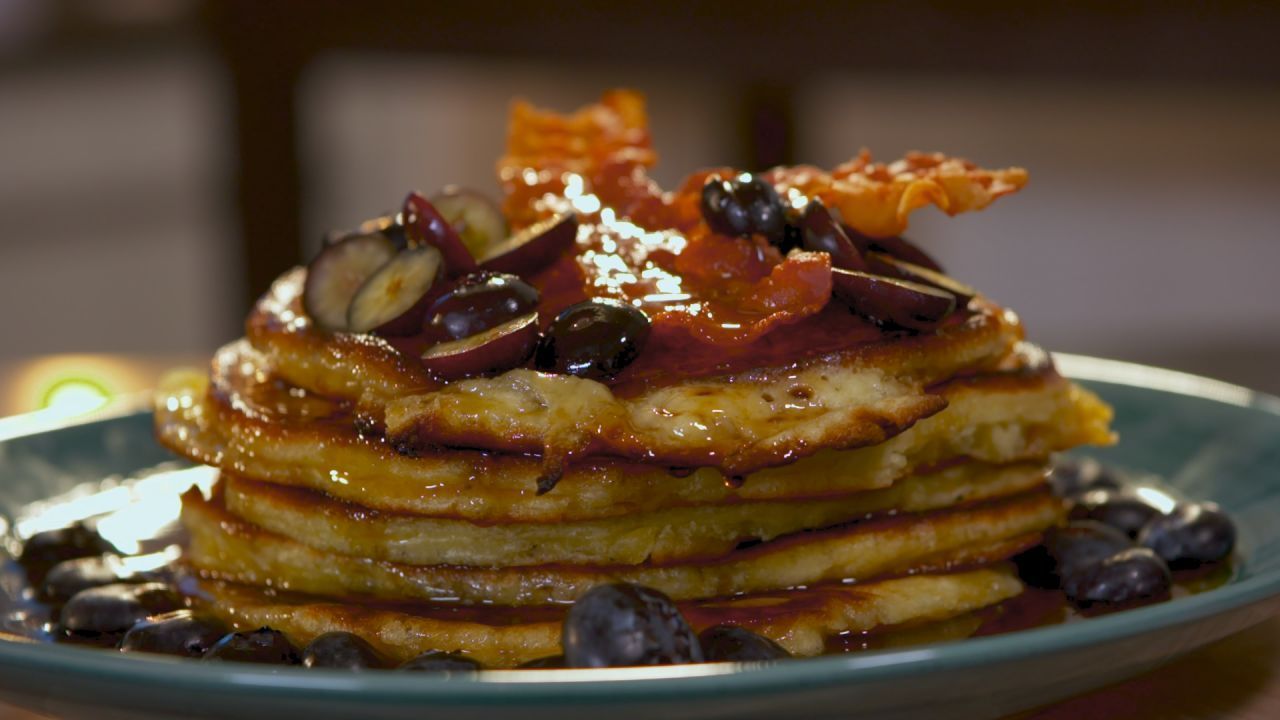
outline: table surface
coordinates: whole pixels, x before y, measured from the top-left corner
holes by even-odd
[[[1198,720],[1227,717],[1237,720],[1269,720],[1280,717],[1280,616],[1257,627],[1233,636],[1137,678],[1039,710],[1019,715],[1017,720],[1073,720],[1084,717],[1093,720]],[[0,363],[0,387],[8,389],[0,398],[0,416],[38,409],[29,404],[43,392],[40,386],[59,380],[67,366],[94,368],[100,383],[119,393],[131,393],[149,387],[164,369],[176,365],[201,365],[208,361],[198,357],[169,358],[83,355],[43,358],[29,362]],[[0,720],[34,720],[45,716],[0,703]]]

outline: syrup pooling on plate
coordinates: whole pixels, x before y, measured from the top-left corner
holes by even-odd
[[[189,574],[179,560],[178,496],[191,485],[210,493],[218,474],[211,468],[174,469],[163,467],[129,480],[113,479],[85,486],[27,508],[15,518],[13,547],[24,566],[11,560],[3,569],[4,631],[12,636],[194,657],[291,664],[319,667],[376,668],[395,663],[358,639],[330,635],[299,644],[270,629],[228,628],[202,610],[207,603],[232,597],[248,602],[260,597],[298,606],[333,600],[275,591],[223,588]],[[883,649],[1017,631],[1052,624],[1083,621],[1092,616],[1209,590],[1231,580],[1230,559],[1222,555],[1224,527],[1211,506],[1190,502],[1155,478],[1125,475],[1087,460],[1062,462],[1055,473],[1055,488],[1068,499],[1103,490],[1149,503],[1155,516],[1136,536],[1160,548],[1176,569],[1168,589],[1140,597],[1111,590],[1095,597],[1077,589],[1065,593],[1056,587],[1092,581],[1089,567],[1069,567],[1072,558],[1060,555],[1047,574],[1034,549],[1018,557],[1021,572],[1031,587],[994,606],[980,608],[944,621],[890,625],[867,632],[832,635],[825,640],[827,653]],[[811,592],[739,605],[729,597],[721,601],[727,612],[712,602],[671,604],[648,589],[622,585],[597,593],[574,615],[568,605],[521,608],[459,605],[456,601],[388,602],[353,596],[342,599],[353,613],[389,612],[453,622],[461,620],[497,627],[523,623],[567,623],[564,632],[572,645],[571,660],[547,658],[534,667],[559,667],[567,662],[636,664],[785,657],[771,640],[750,630],[771,628],[800,603],[807,608],[823,602],[824,586],[810,587]],[[82,565],[115,558],[113,577],[84,572],[75,595],[49,595],[50,579]],[[652,634],[653,647],[667,647],[657,655],[619,659],[614,641],[630,632]],[[472,659],[442,651],[443,658],[412,659],[415,669],[457,672],[460,667],[479,668]],[[696,647],[688,644],[684,616],[703,630]],[[64,550],[39,540],[65,528]],[[1049,533],[1062,532],[1098,521],[1086,520]],[[842,591],[838,584],[828,588],[834,603]],[[1096,552],[1084,565],[1107,561]],[[1117,529],[1126,553],[1133,544]],[[1178,546],[1182,555],[1170,555],[1169,546]],[[42,557],[62,560],[50,566]]]

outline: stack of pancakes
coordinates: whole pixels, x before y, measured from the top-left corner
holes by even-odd
[[[798,656],[822,653],[836,635],[885,631],[955,618],[1005,601],[1023,590],[1006,559],[1039,542],[1042,531],[1062,520],[1063,507],[1045,485],[1049,454],[1085,443],[1110,443],[1108,407],[1057,374],[1046,355],[1025,343],[1016,317],[980,297],[936,333],[891,333],[838,350],[712,376],[670,376],[627,390],[580,378],[516,369],[494,376],[440,384],[393,345],[375,336],[321,333],[301,311],[302,269],[284,275],[254,309],[245,338],[218,351],[210,372],[171,375],[157,402],[157,430],[162,442],[188,458],[220,468],[223,477],[210,498],[193,490],[184,497],[185,563],[202,578],[212,608],[238,627],[272,626],[300,643],[334,629],[357,633],[389,656],[402,660],[430,650],[459,651],[491,667],[511,667],[560,653],[560,621],[570,603],[597,584],[633,581],[673,597],[696,629],[729,622],[768,636]]]

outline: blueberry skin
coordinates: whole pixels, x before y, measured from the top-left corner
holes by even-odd
[[[1070,520],[1094,520],[1118,529],[1131,538],[1135,538],[1141,529],[1151,520],[1161,514],[1159,510],[1137,497],[1121,491],[1100,489],[1089,491],[1080,496],[1070,513]]]
[[[116,548],[83,522],[78,522],[64,528],[37,533],[26,540],[17,561],[24,567],[33,586],[39,587],[52,567],[64,561],[79,558],[119,552]]]
[[[298,652],[283,634],[268,627],[263,627],[250,633],[235,633],[227,634],[215,643],[203,656],[203,661],[210,662],[226,661],[284,665],[298,665],[301,661]]]
[[[651,323],[643,312],[631,305],[609,299],[595,298],[566,308],[549,325],[535,352],[535,366],[541,370],[593,379],[607,379],[613,377],[638,357],[650,333]]]
[[[1066,527],[1049,529],[1046,533],[1042,544],[1023,553],[1014,558],[1020,576],[1029,586],[1047,589],[1058,589],[1078,578],[1082,570],[1108,557],[1133,546],[1130,540],[1119,530],[1095,521],[1085,520],[1072,522]]]
[[[483,666],[478,661],[456,652],[429,651],[409,660],[400,665],[397,670],[416,672],[430,672],[451,674],[456,673],[469,673],[482,670]]]
[[[717,233],[731,237],[749,237],[754,234],[762,235],[773,244],[780,245],[786,243],[786,208],[772,184],[755,175],[744,173],[730,180],[725,180],[717,176],[712,177],[704,184],[701,197],[701,210],[703,218],[711,229]]]
[[[302,663],[305,667],[334,668],[354,670],[381,667],[385,664],[378,652],[367,642],[354,634],[338,631],[334,631],[317,636],[302,650]]]
[[[744,662],[777,660],[791,657],[790,653],[771,639],[737,626],[727,625],[718,625],[706,629],[698,636],[706,662]]]
[[[676,664],[703,662],[704,658],[697,636],[667,596],[653,589],[626,583],[595,586],[576,601],[565,618],[562,634],[562,644],[567,665],[571,667],[613,667]]]
[[[1178,505],[1170,514],[1154,518],[1143,528],[1138,537],[1139,544],[1151,549],[1174,570],[1192,569],[1224,559],[1230,555],[1236,544],[1236,529],[1231,519],[1216,506],[1208,503],[1189,503]]]
[[[1077,582],[1064,590],[1069,600],[1079,608],[1101,611],[1118,610],[1153,603],[1167,598],[1172,584],[1169,568],[1154,552],[1145,548],[1132,548],[1116,554],[1088,567]]]
[[[138,621],[122,638],[119,648],[122,652],[145,652],[193,658],[200,658],[227,633],[227,627],[222,622],[214,618],[195,614],[188,610],[179,610]]]
[[[60,562],[49,570],[40,589],[40,596],[47,602],[58,604],[65,602],[78,593],[89,588],[118,583],[139,583],[154,580],[155,574],[128,573],[121,565],[119,557],[113,554],[72,559]]]
[[[1122,487],[1120,481],[1111,470],[1092,458],[1074,459],[1064,458],[1056,461],[1049,477],[1049,482],[1057,495],[1064,497],[1076,497],[1086,492],[1099,489],[1118,490]]]
[[[160,583],[147,583],[138,585],[114,584],[91,588],[76,594],[63,607],[59,615],[59,624],[68,635],[89,639],[98,637],[109,638],[111,644],[115,645],[116,636],[130,629],[138,622],[150,616],[181,609],[185,602],[172,588]]]

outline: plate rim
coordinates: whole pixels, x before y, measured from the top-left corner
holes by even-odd
[[[175,658],[93,653],[81,648],[0,639],[0,666],[15,665],[26,671],[47,670],[83,675],[114,683],[163,683],[170,688],[305,695],[309,698],[398,704],[426,700],[461,705],[522,703],[557,704],[571,698],[576,702],[693,699],[732,693],[739,698],[834,685],[874,683],[911,675],[925,668],[936,671],[1014,661],[1047,650],[1058,651],[1121,640],[1256,605],[1280,594],[1280,571],[1250,577],[1201,594],[1081,622],[955,642],[763,664],[737,663],[587,670],[487,670],[472,675],[443,677],[283,667],[263,672],[261,666],[201,663]],[[1280,416],[1280,398],[1226,382],[1179,371],[1128,362],[1066,353],[1053,353],[1056,365],[1069,378],[1205,399]],[[150,412],[150,404],[135,397],[102,413],[55,423],[36,422],[27,433],[20,422],[30,416],[14,416],[0,442],[97,423],[120,420]]]

